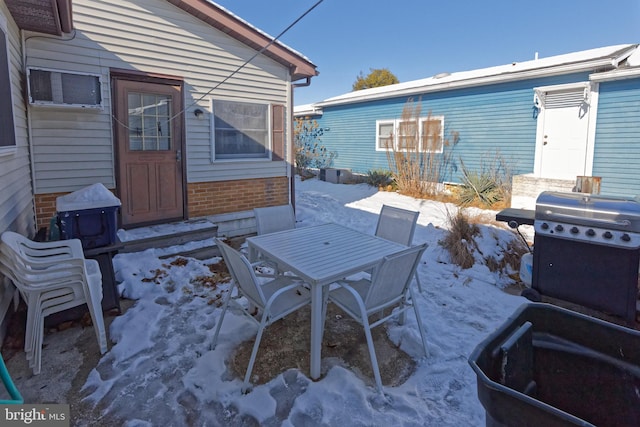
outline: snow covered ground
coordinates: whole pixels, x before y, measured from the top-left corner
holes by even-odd
[[[240,314],[227,313],[216,350],[209,349],[221,309],[210,302],[216,295],[197,278],[211,274],[206,265],[218,260],[191,260],[185,265],[171,265],[172,259],[160,259],[161,250],[116,255],[114,264],[123,295],[138,300],[126,313],[113,321],[109,337],[115,344],[89,376],[84,388],[89,400],[105,408],[103,412],[117,419],[126,419],[129,426],[237,425],[332,426],[484,426],[484,410],[476,396],[476,377],[466,361],[475,346],[500,325],[526,300],[502,291],[512,281],[507,275],[492,272],[479,261],[466,271],[450,263],[448,254],[438,243],[446,234],[448,212],[456,211],[454,206],[433,201],[416,199],[389,192],[380,192],[366,185],[336,185],[312,179],[296,183],[297,227],[333,222],[373,234],[381,205],[386,204],[421,211],[413,243],[429,243],[419,268],[423,291],[416,294],[431,354],[424,358],[414,316],[408,315],[406,325],[389,324],[389,337],[418,362],[416,372],[402,386],[385,388],[386,399],[348,370],[336,365],[318,382],[310,381],[302,371],[288,371],[244,396],[241,392],[241,379],[230,375],[224,364],[239,343],[254,336],[256,327]],[[509,241],[518,237],[509,230],[492,225],[482,227],[476,244],[484,255],[494,254],[499,257]],[[487,212],[487,218],[495,217],[495,212]]]

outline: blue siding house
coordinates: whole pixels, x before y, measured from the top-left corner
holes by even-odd
[[[374,169],[389,169],[388,152],[390,146],[400,147],[403,131],[403,109],[410,104],[420,111],[419,124],[420,132],[435,124],[440,131],[440,142],[457,138],[457,144],[447,147],[434,145],[434,153],[450,150],[450,168],[440,177],[442,182],[461,183],[461,164],[472,171],[499,155],[514,173],[512,207],[534,208],[536,196],[543,190],[572,191],[578,177],[599,177],[602,194],[626,196],[640,195],[640,51],[637,44],[612,46],[465,72],[443,73],[428,78],[382,87],[351,92],[312,104],[296,106],[295,117],[315,119],[323,130],[322,144],[338,154],[332,166],[363,174]]]

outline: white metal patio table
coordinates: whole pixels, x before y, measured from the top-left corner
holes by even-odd
[[[311,287],[311,328],[310,375],[312,379],[319,379],[321,371],[321,344],[324,321],[322,314],[323,291],[326,286],[350,275],[371,269],[377,265],[383,257],[404,250],[406,246],[336,224],[331,223],[323,225],[304,227],[247,238],[249,257],[254,261],[260,253],[264,257],[276,262],[284,270],[293,272],[307,282]]]

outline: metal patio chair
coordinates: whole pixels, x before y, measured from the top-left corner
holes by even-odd
[[[404,311],[412,307],[416,317],[419,331],[425,353],[428,357],[428,351],[424,332],[418,308],[414,301],[413,292],[410,285],[417,266],[427,244],[417,246],[411,247],[395,254],[386,256],[375,269],[370,279],[363,279],[351,281],[346,280],[337,282],[339,286],[328,293],[328,299],[340,307],[344,312],[363,325],[376,384],[378,391],[383,392],[382,383],[372,338],[371,329],[385,322],[390,318],[398,314],[402,323]],[[372,323],[368,320],[373,316],[380,316]]]
[[[256,223],[257,234],[262,235],[295,228],[296,219],[292,205],[288,204],[289,205],[283,205],[258,208],[254,208],[254,212]],[[261,261],[269,267],[274,269],[277,275],[281,272],[276,263],[262,259]]]
[[[233,286],[229,291],[225,300],[222,313],[218,321],[211,349],[215,349],[221,326],[229,304],[233,304],[241,309],[242,313],[255,322],[259,327],[243,383],[243,392],[249,392],[251,375],[264,329],[278,320],[310,303],[311,299],[309,291],[302,285],[302,280],[294,276],[279,276],[267,282],[260,283],[251,265],[245,256],[219,239],[215,239],[217,245],[221,252],[233,280]],[[238,294],[244,296],[249,302],[249,307],[243,306],[232,297],[234,287],[238,289]],[[258,309],[259,320],[251,314],[254,307]]]
[[[1,235],[0,252],[0,272],[12,281],[27,305],[27,320],[25,332],[25,353],[34,374],[38,374],[41,369],[41,357],[44,327],[44,317],[83,304],[87,304],[102,355],[107,351],[107,342],[101,303],[102,299],[102,277],[97,260],[85,260],[80,240],[76,239],[46,242],[34,242],[17,233],[6,231]]]
[[[281,205],[279,206],[275,206],[259,208],[254,208],[254,213],[256,221],[257,234],[259,235],[271,233],[295,228],[296,220],[292,205]]]
[[[419,212],[385,205],[383,205],[379,216],[376,228],[375,235],[382,238],[407,246],[411,246],[417,223]],[[422,292],[422,288],[417,269],[415,275],[419,291]]]

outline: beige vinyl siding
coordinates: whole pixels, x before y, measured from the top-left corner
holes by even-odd
[[[100,111],[82,111],[71,109],[32,108],[36,183],[36,193],[72,191],[94,182],[101,182],[111,189],[115,187],[109,68],[127,69],[183,78],[185,85],[185,111],[187,182],[215,181],[232,179],[283,176],[287,174],[286,162],[211,162],[211,137],[209,119],[197,120],[192,112],[198,107],[209,113],[211,97],[286,104],[290,87],[288,69],[261,54],[218,88],[213,89],[256,52],[252,49],[163,0],[102,1],[98,0],[74,0],[73,9],[76,34],[67,41],[41,37],[32,38],[27,42],[29,66],[98,74],[102,76],[102,100],[104,109]]]
[[[26,114],[22,92],[20,85],[22,72],[22,53],[19,31],[11,17],[4,1],[0,0],[0,21],[8,25],[1,27],[6,34],[9,50],[10,75],[16,143],[15,147],[4,148],[0,149],[0,233],[10,230],[32,238],[35,234],[35,221],[28,147]],[[0,344],[4,339],[12,304],[12,298],[15,288],[0,275]]]
[[[16,147],[0,150],[0,233],[6,230],[12,230],[31,237],[35,234],[35,227],[33,201],[31,189],[31,172],[28,147],[26,115],[21,87],[22,59],[19,31],[8,11],[4,2],[0,0],[0,20],[6,21],[7,25],[6,31],[8,44],[13,103],[14,122],[16,134]]]

